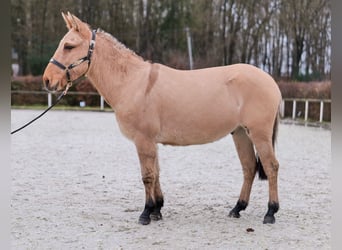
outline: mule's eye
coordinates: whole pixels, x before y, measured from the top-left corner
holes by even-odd
[[[75,48],[75,46],[67,44],[65,44],[64,47],[65,50],[73,50],[71,49]]]

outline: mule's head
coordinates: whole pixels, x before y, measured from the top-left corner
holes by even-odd
[[[84,75],[87,71],[89,66],[86,60],[79,60],[87,56],[89,49],[89,45],[92,38],[92,33],[88,25],[73,15],[68,12],[67,14],[62,13],[63,18],[69,31],[65,35],[60,42],[58,47],[44,72],[43,79],[43,83],[48,91],[59,91],[65,89],[68,82],[68,80],[72,81]]]

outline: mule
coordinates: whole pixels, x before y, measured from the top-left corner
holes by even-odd
[[[149,224],[151,220],[158,220],[162,218],[161,209],[164,203],[163,194],[160,186],[157,144],[162,144],[182,146],[209,143],[231,134],[243,169],[243,182],[239,198],[234,208],[230,211],[229,216],[239,218],[241,210],[245,210],[248,204],[253,181],[258,170],[261,178],[267,178],[269,183],[269,193],[268,208],[263,223],[275,223],[275,215],[279,208],[277,181],[279,164],[275,156],[274,145],[276,138],[281,94],[277,85],[271,76],[258,68],[247,64],[241,64],[192,70],[177,70],[161,64],[145,61],[111,35],[99,29],[92,31],[89,25],[68,12],[62,15],[68,29],[44,72],[43,81],[49,91],[66,91],[75,79],[86,75],[113,110],[122,133],[135,144],[140,162],[142,179],[145,189],[145,207],[138,221],[144,225]]]

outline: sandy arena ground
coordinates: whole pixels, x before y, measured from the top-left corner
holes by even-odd
[[[255,180],[249,205],[238,220],[227,215],[237,201],[242,181],[242,171],[230,136],[211,144],[183,147],[159,146],[162,188],[165,196],[165,204],[162,210],[163,220],[144,226],[136,223],[144,205],[144,190],[140,175],[140,169],[134,145],[121,135],[113,113],[95,112],[51,111],[42,118],[22,131],[12,135],[11,156],[12,179],[11,228],[12,249],[196,249],[330,249],[331,232],[331,131],[318,128],[281,124],[276,150],[280,164],[279,183],[280,210],[276,215],[276,225],[262,225],[263,217],[267,210],[268,190],[267,182]],[[12,110],[12,131],[37,115],[42,111]],[[255,232],[246,232],[251,227]]]

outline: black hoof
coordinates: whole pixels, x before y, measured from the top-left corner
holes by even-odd
[[[240,218],[240,212],[241,210],[245,210],[248,204],[247,202],[242,200],[238,200],[238,201],[234,208],[230,211],[229,216],[230,217],[236,218]]]
[[[139,223],[143,225],[147,225],[150,224],[151,220],[150,217],[140,216],[139,219]]]
[[[150,204],[146,204],[145,207],[144,211],[142,213],[139,218],[139,223],[143,225],[147,225],[150,224],[151,220],[150,218],[151,210],[152,210],[150,206],[148,205]]]
[[[232,209],[229,214],[229,217],[238,218],[240,218],[241,215],[238,213],[240,212],[238,212],[233,209]]]
[[[162,214],[159,212],[152,212],[150,216],[151,220],[157,221],[162,219]]]
[[[269,202],[268,206],[268,210],[264,218],[263,223],[266,224],[273,224],[275,223],[275,219],[274,215],[279,209],[279,203],[277,202]]]
[[[272,215],[265,215],[263,222],[263,224],[274,224],[275,222],[275,217]]]

